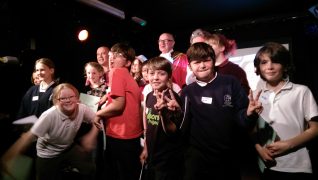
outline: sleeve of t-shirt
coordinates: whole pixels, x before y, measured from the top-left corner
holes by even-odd
[[[121,97],[125,96],[126,84],[127,83],[125,78],[125,74],[126,75],[128,74],[124,72],[124,69],[119,68],[114,70],[112,79],[111,88],[110,96],[121,96]]]
[[[303,105],[305,113],[305,118],[307,121],[311,120],[311,118],[318,116],[318,109],[317,104],[313,95],[311,91],[308,87],[304,86],[304,98]]]
[[[48,110],[44,112],[43,112],[39,118],[32,127],[30,131],[31,131],[31,133],[39,137],[42,137],[48,132],[51,125],[52,119],[52,115],[51,117],[49,112]]]

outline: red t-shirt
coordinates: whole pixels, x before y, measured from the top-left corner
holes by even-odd
[[[120,139],[130,139],[139,137],[143,132],[142,121],[140,112],[141,104],[141,91],[136,82],[130,74],[127,68],[117,68],[113,69],[111,82],[110,85],[110,91],[109,96],[110,98],[118,96],[125,97],[125,108],[122,114],[117,116],[112,117],[106,120],[106,134],[109,136]],[[111,100],[107,103],[111,103]]]

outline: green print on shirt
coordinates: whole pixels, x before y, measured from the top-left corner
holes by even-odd
[[[147,117],[148,123],[152,125],[158,125],[159,123],[159,119],[160,121],[159,117],[160,119],[159,115],[152,114],[152,112],[150,108],[149,110],[146,117]]]

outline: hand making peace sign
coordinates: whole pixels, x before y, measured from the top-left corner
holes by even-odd
[[[258,101],[261,93],[263,91],[259,90],[261,91],[257,92],[255,99],[253,96],[253,93],[251,89],[250,92],[248,96],[249,100],[249,104],[247,110],[247,116],[249,116],[253,114],[254,113],[260,114],[262,112],[263,108],[262,103]]]
[[[158,90],[155,90],[155,94],[157,101],[155,105],[154,104],[155,109],[159,111],[160,110],[164,107],[166,107],[170,110],[173,111],[182,109],[180,107],[180,106],[176,100],[174,95],[171,89],[167,89],[161,92],[158,92]],[[166,92],[169,91],[170,97],[169,99],[169,97],[165,95],[165,91]]]

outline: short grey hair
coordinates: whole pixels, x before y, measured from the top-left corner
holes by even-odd
[[[191,35],[190,40],[190,44],[192,44],[194,38],[199,37],[206,38],[212,35],[211,34],[211,33],[200,28],[199,28],[195,30],[194,30]]]

